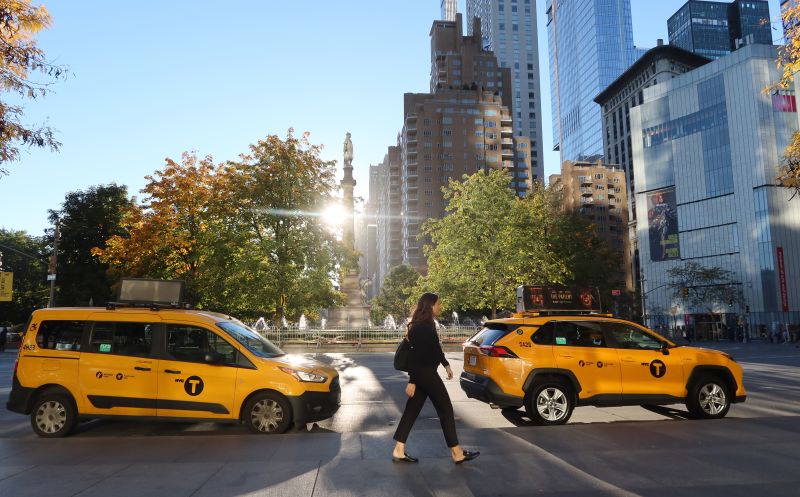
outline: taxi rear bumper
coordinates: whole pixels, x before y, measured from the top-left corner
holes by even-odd
[[[496,405],[501,408],[512,407],[522,407],[524,403],[524,398],[507,394],[490,378],[465,371],[460,375],[460,385],[462,389],[466,394],[468,398],[479,400],[483,402]]]

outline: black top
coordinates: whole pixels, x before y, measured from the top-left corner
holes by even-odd
[[[415,373],[422,369],[437,369],[440,364],[444,366],[450,366],[441,347],[434,323],[430,323],[425,323],[413,324],[410,329],[408,335],[410,343],[412,347],[408,357],[408,363],[410,378],[410,383],[415,383]]]

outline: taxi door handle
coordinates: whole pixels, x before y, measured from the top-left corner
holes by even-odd
[[[560,357],[566,358],[570,358],[574,357],[572,355],[564,354],[560,354]]]
[[[151,371],[151,368],[141,367],[137,366],[133,368],[138,371]]]
[[[181,374],[181,371],[168,369],[165,369],[164,372],[170,374]]]
[[[621,361],[626,362],[640,362],[635,359],[631,357],[626,357],[621,359],[623,360]]]

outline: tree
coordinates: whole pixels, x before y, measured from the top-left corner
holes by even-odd
[[[331,307],[342,302],[342,295],[333,288],[331,279],[340,267],[355,267],[357,255],[346,250],[335,234],[320,222],[320,214],[338,200],[333,197],[336,190],[335,162],[320,160],[321,147],[311,144],[306,133],[299,139],[293,136],[293,130],[289,129],[285,141],[272,134],[250,146],[250,153],[241,156],[239,161],[228,163],[231,176],[231,199],[237,207],[237,230],[250,248],[242,257],[242,262],[260,277],[254,283],[261,286],[258,298],[261,303],[272,302],[277,310],[281,295],[286,297],[286,313],[296,319],[303,313],[316,318],[318,308]]]
[[[33,310],[46,306],[49,296],[49,291],[46,281],[46,262],[49,254],[46,241],[41,237],[33,237],[22,231],[11,231],[0,229],[0,252],[2,252],[2,271],[13,273],[13,293],[11,302],[0,302],[0,325],[7,321],[15,324],[24,323],[30,315]]]
[[[562,283],[571,275],[562,255],[552,248],[554,239],[550,237],[551,228],[563,218],[559,210],[552,209],[552,202],[541,192],[535,192],[525,199],[519,199],[509,187],[511,178],[506,171],[492,170],[488,172],[479,171],[471,176],[465,176],[462,182],[452,181],[443,189],[447,214],[443,219],[430,220],[423,225],[423,236],[429,237],[430,243],[424,247],[428,262],[428,275],[419,281],[417,294],[424,289],[435,291],[441,295],[445,309],[491,309],[491,318],[496,317],[498,308],[514,309],[516,287],[534,282]]]
[[[372,323],[382,323],[388,315],[392,315],[398,323],[410,316],[414,303],[411,299],[415,287],[421,275],[411,266],[403,264],[390,269],[383,282],[379,295],[373,299],[370,313]]]
[[[122,225],[123,216],[134,206],[127,193],[127,187],[113,184],[90,187],[84,191],[68,192],[59,210],[49,210],[50,223],[59,223],[60,235],[56,284],[58,289],[57,303],[61,306],[72,306],[93,304],[100,305],[113,299],[111,288],[114,282],[108,275],[109,266],[99,260],[93,249],[104,250],[108,238],[127,235]],[[53,233],[51,229],[50,238],[52,244]]]
[[[41,30],[50,26],[51,21],[47,10],[42,6],[32,6],[30,0],[0,0],[0,88],[13,94],[18,99],[34,99],[43,97],[49,93],[50,79],[58,79],[66,76],[66,68],[48,63],[43,52],[37,45],[35,35]],[[22,105],[12,105],[4,98],[0,103],[0,178],[9,172],[1,165],[19,159],[19,144],[30,147],[47,147],[54,151],[58,150],[60,143],[55,139],[53,130],[46,126],[31,126],[22,123],[23,109]],[[47,81],[34,81],[29,76],[36,71],[47,77]]]
[[[741,295],[737,283],[732,280],[733,273],[718,267],[708,268],[690,260],[682,266],[675,267],[667,271],[670,279],[669,287],[673,292],[674,299],[685,303],[687,308],[701,308],[712,314],[721,306],[736,306],[740,303]]]
[[[105,248],[98,247],[92,252],[103,262],[110,265],[115,280],[122,276],[185,280],[187,285],[187,300],[194,305],[224,310],[226,290],[219,276],[232,267],[236,260],[232,253],[236,239],[230,236],[232,207],[226,197],[225,172],[223,166],[215,166],[210,156],[199,159],[195,153],[183,153],[181,163],[167,158],[164,169],[146,177],[148,182],[141,192],[146,195],[141,205],[131,205],[122,217],[121,228],[126,234],[114,234],[107,240]]]

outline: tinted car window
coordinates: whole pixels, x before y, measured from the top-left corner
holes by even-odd
[[[553,338],[556,325],[556,322],[551,322],[542,326],[533,334],[532,339],[533,343],[539,345],[553,345]]]
[[[89,348],[90,352],[103,354],[145,357],[149,355],[152,347],[152,337],[155,324],[149,323],[121,322],[96,322],[93,326]]]
[[[502,329],[489,327],[485,327],[469,340],[469,342],[477,346],[488,345],[493,345],[498,340],[508,333],[507,329]]]
[[[80,350],[83,331],[85,324],[83,321],[43,321],[39,326],[38,332],[36,336],[36,340],[38,347],[43,349],[76,351]]]
[[[557,323],[554,342],[556,346],[595,347],[606,347],[606,342],[602,327],[598,322],[584,321],[577,322],[561,321]]]
[[[218,335],[206,329],[190,325],[180,325],[170,324],[166,326],[167,336],[167,351],[175,360],[191,362],[205,362],[206,355],[212,351],[223,355],[225,364],[235,364],[237,352],[235,347]]]
[[[632,349],[659,350],[662,346],[662,342],[655,337],[644,332],[635,326],[622,323],[605,323],[605,327],[613,338],[619,348]]]

